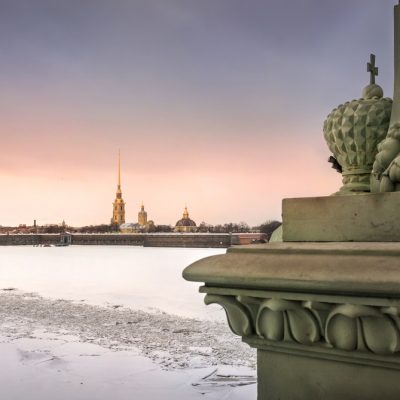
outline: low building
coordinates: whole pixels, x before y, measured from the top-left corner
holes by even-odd
[[[257,233],[251,232],[253,233],[232,233],[231,238],[231,244],[234,245],[246,245],[253,244],[266,243],[268,240],[267,235],[263,233]]]
[[[121,233],[135,233],[142,232],[143,230],[143,228],[137,223],[124,223],[119,226]]]

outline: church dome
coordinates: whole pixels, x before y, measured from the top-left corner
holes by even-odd
[[[197,226],[195,222],[191,219],[189,218],[189,214],[186,206],[185,208],[182,219],[178,220],[176,224],[176,227],[195,227]]]
[[[183,219],[178,220],[176,224],[176,226],[191,226],[196,227],[196,223],[192,220],[188,218],[187,219],[181,218]]]

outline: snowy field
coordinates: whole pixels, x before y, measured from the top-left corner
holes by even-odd
[[[248,400],[256,398],[255,372],[255,351],[244,344],[228,330],[223,310],[219,307],[204,306],[196,284],[186,282],[181,277],[183,268],[197,259],[215,254],[221,254],[225,250],[89,246],[73,246],[65,248],[19,247],[0,247],[0,382],[3,397],[8,400],[39,399],[56,399],[119,400],[137,398],[150,400],[165,399],[205,399]]]

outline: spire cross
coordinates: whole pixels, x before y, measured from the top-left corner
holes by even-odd
[[[376,56],[373,54],[371,54],[370,57],[370,62],[367,63],[367,72],[370,72],[370,84],[375,84],[375,77],[378,76],[378,67],[375,66],[375,62]]]

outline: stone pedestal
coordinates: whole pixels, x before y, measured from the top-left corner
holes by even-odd
[[[205,283],[199,291],[206,294],[205,304],[217,303],[224,307],[230,328],[247,343],[258,350],[258,400],[329,399],[353,400],[358,399],[400,399],[400,242],[381,242],[293,243],[285,242],[271,244],[233,247],[228,250],[227,254],[210,257],[197,261],[185,269],[183,275],[185,279]],[[353,201],[365,202],[366,196],[352,197]],[[324,203],[335,202],[338,198],[323,198]],[[348,226],[343,221],[343,230]]]
[[[278,352],[266,350],[258,350],[258,368],[259,374],[258,387],[259,399],[270,399],[279,400],[283,399],[300,400],[317,399],[321,400],[356,399],[370,400],[385,399],[395,400],[399,398],[400,389],[399,366],[392,368],[382,368],[373,364],[369,365],[332,358],[327,355],[323,358],[317,353],[313,356],[309,354],[298,354]]]
[[[285,199],[282,204],[283,230],[283,240],[293,242],[305,241],[324,242],[360,241],[373,242],[400,241],[400,192],[387,193],[363,194],[356,195],[307,198]]]

